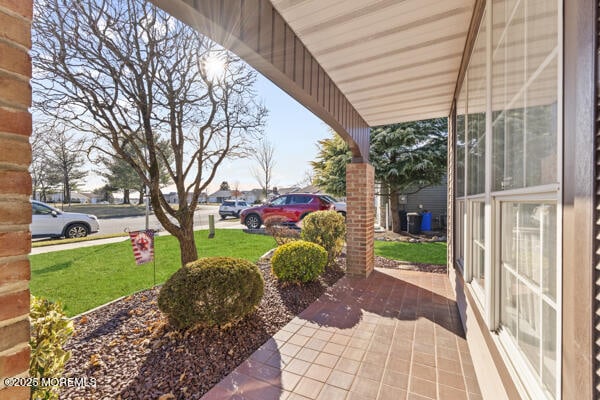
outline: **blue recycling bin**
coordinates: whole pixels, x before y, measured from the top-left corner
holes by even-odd
[[[431,212],[425,212],[421,214],[422,219],[421,220],[421,230],[424,231],[431,231],[432,223],[432,216]]]

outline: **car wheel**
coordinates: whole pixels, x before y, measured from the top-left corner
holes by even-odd
[[[68,238],[79,238],[84,237],[88,235],[88,229],[85,225],[77,223],[78,224],[73,224],[69,226],[68,227],[66,231],[65,237]]]
[[[257,229],[261,227],[262,221],[261,221],[259,216],[255,214],[251,214],[246,217],[245,222],[246,226],[250,229]]]
[[[235,213],[234,217],[236,218],[240,218],[240,212],[239,211]]]
[[[220,218],[221,220],[225,220],[226,218],[226,216],[222,214],[220,214]]]

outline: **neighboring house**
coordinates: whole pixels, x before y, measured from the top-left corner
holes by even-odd
[[[71,191],[71,202],[77,203],[86,204],[90,203],[90,198],[85,195],[75,191]],[[47,194],[46,198],[47,202],[52,202],[50,203],[59,202],[63,202],[63,192]]]
[[[103,201],[103,196],[100,194],[96,194],[89,192],[91,193],[82,193],[82,195],[86,196],[91,204],[97,204]]]
[[[168,203],[175,204],[179,203],[179,198],[177,193],[175,192],[171,192],[169,193],[164,195],[164,196]],[[198,201],[198,203],[205,203],[208,201],[208,197],[206,192],[202,192],[199,196]],[[192,195],[191,193],[188,193],[187,198],[188,203],[191,201]]]
[[[258,201],[262,201],[264,198],[264,194],[262,190],[263,189],[253,189],[249,191],[242,191],[241,194],[240,199],[244,200],[250,204],[252,204]]]
[[[404,211],[408,213],[417,212],[430,212],[432,216],[432,229],[437,230],[442,230],[446,228],[447,224],[447,197],[448,193],[447,180],[445,175],[441,184],[433,186],[427,186],[417,191],[416,189],[408,191],[404,194],[399,194],[399,211]],[[377,219],[381,226],[385,226],[387,219],[388,229],[391,229],[391,217],[385,213],[389,212],[388,203],[388,198],[385,196],[380,196],[376,199]],[[376,189],[377,194],[380,189]]]
[[[225,200],[230,199],[232,196],[232,192],[228,190],[220,190],[218,191],[213,193],[209,195],[208,196],[208,202],[211,203],[221,203]]]

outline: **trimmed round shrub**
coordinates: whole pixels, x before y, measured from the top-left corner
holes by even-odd
[[[158,300],[159,309],[168,316],[173,324],[181,329],[196,326],[212,327],[232,324],[242,319],[256,309],[263,295],[264,287],[264,281],[261,272],[255,264],[243,259],[227,257],[212,257],[199,259],[186,265],[173,274],[165,283],[161,289]]]
[[[335,211],[317,211],[310,214],[303,219],[303,223],[301,236],[303,240],[315,243],[321,246],[327,251],[329,265],[339,255],[345,241],[346,227],[344,217],[339,213]]]
[[[271,265],[273,274],[280,280],[285,282],[302,283],[315,280],[324,270],[327,263],[327,253],[323,247],[307,241],[298,240],[279,246],[275,251],[271,259]]]

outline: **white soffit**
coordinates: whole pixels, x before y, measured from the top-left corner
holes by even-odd
[[[370,126],[448,116],[475,0],[271,0],[274,6],[360,114]]]

